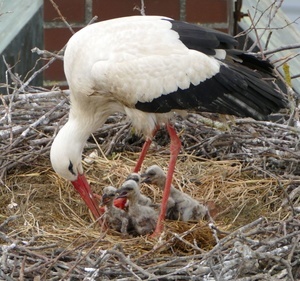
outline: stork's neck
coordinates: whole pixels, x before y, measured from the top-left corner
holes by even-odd
[[[71,115],[68,121],[61,129],[54,140],[52,145],[51,150],[50,156],[53,168],[58,174],[66,179],[73,181],[77,179],[78,174],[82,174],[83,172],[81,161],[82,153],[85,143],[92,131],[88,123],[80,118],[74,118],[73,119]]]
[[[128,198],[128,202],[129,202],[128,204],[130,208],[134,208],[133,209],[137,206],[138,202],[139,195],[137,194],[131,194],[130,198]]]
[[[68,121],[60,131],[57,137],[61,134],[64,139],[64,143],[68,145],[73,145],[82,151],[85,144],[88,138],[91,134],[93,131],[92,124],[89,124],[88,120],[83,119],[79,116],[76,116],[75,118],[70,115],[70,117]]]
[[[172,185],[171,184],[170,195],[170,196],[174,198],[175,197],[182,197],[182,192],[176,188]]]
[[[114,200],[109,200],[111,201],[107,202],[106,206],[104,207],[108,208],[106,209],[110,211],[111,210],[114,208],[113,201]]]
[[[166,177],[161,177],[158,181],[157,179],[157,183],[156,183],[158,187],[162,190],[164,190],[165,185],[166,181]],[[170,191],[170,193],[176,192],[176,188],[171,184]]]

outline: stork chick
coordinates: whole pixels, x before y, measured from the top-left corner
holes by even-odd
[[[150,206],[153,204],[151,199],[145,195],[141,193],[139,193],[138,203],[141,205],[145,205]],[[140,190],[141,178],[140,174],[136,173],[131,173],[126,179],[125,181],[130,180],[131,180],[135,181],[138,185],[138,186]]]
[[[105,207],[104,219],[111,228],[119,232],[123,235],[124,235],[128,234],[127,230],[129,225],[129,217],[127,213],[123,210],[119,208],[118,208],[114,205],[114,201],[116,194],[117,189],[112,186],[108,186],[103,189],[102,202],[101,202]]]
[[[167,212],[168,218],[173,219],[177,219],[183,221],[193,221],[201,219],[207,214],[207,208],[199,202],[188,195],[177,189],[171,184],[170,195],[167,207]],[[151,165],[142,176],[144,178],[143,182],[150,183],[158,186],[162,190],[164,189],[166,178],[166,176],[162,169],[157,165]]]
[[[140,194],[139,188],[137,182],[133,180],[128,180],[123,183],[121,187],[117,192],[119,194],[118,198],[122,198],[126,197],[129,202],[128,209],[128,214],[131,219],[133,226],[137,233],[141,235],[145,235],[150,233],[154,231],[157,221],[158,215],[154,209],[148,206],[139,204],[138,201]]]

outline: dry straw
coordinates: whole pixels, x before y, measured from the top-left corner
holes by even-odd
[[[2,184],[0,205],[1,211],[0,237],[2,245],[0,251],[1,257],[0,276],[6,280],[20,279],[53,280],[198,280],[212,276],[217,280],[270,280],[274,278],[296,280],[299,276],[300,259],[299,236],[300,227],[299,176],[299,140],[298,115],[284,111],[275,118],[280,121],[267,122],[216,116],[190,114],[184,119],[177,117],[174,123],[182,141],[183,147],[177,163],[173,184],[200,201],[209,205],[214,216],[211,221],[189,222],[166,221],[164,234],[157,240],[150,237],[123,237],[111,230],[103,231],[93,221],[85,206],[70,184],[56,175],[52,170],[49,160],[49,151],[53,138],[61,126],[66,122],[68,110],[68,91],[58,91],[31,93],[19,93],[17,88],[12,93],[1,97],[1,145],[0,168]],[[95,192],[100,194],[105,185],[119,186],[133,169],[143,140],[135,135],[125,117],[118,114],[113,116],[88,141],[83,161],[86,174]],[[162,129],[154,140],[143,169],[156,163],[167,170],[169,153],[168,138]],[[154,186],[143,185],[141,190],[156,202],[160,202],[161,194]]]
[[[189,114],[184,120],[178,116],[174,123],[182,141],[183,147],[177,163],[173,184],[185,192],[212,208],[213,219],[209,221],[190,222],[166,221],[164,234],[157,240],[150,237],[123,237],[111,230],[103,231],[95,224],[82,201],[71,185],[53,172],[49,160],[49,151],[53,138],[61,126],[66,122],[68,110],[68,91],[57,91],[21,94],[16,90],[11,94],[2,96],[1,115],[2,127],[0,133],[2,147],[0,168],[2,183],[0,207],[1,211],[0,237],[2,242],[0,276],[7,280],[19,279],[54,280],[114,280],[198,280],[212,276],[219,281],[246,278],[240,280],[270,280],[274,278],[296,280],[300,264],[299,233],[300,229],[299,174],[299,140],[298,115],[283,112],[275,118],[281,121],[260,122],[248,119],[235,119],[224,116],[217,119],[212,115]],[[135,135],[125,117],[118,114],[113,116],[89,140],[84,153],[84,169],[94,191],[99,194],[106,185],[120,186],[135,165],[143,140]],[[143,168],[156,164],[167,170],[169,153],[168,138],[162,129],[154,140]],[[142,191],[156,202],[160,202],[161,194],[154,186],[142,185]]]
[[[53,139],[61,126],[66,122],[69,105],[68,99],[69,91],[57,89],[50,91],[31,87],[30,83],[41,70],[36,72],[25,82],[6,64],[9,81],[0,86],[6,93],[0,96],[0,137],[1,143],[0,166],[1,191],[0,210],[0,280],[199,280],[237,280],[241,281],[270,280],[300,280],[300,206],[299,119],[297,99],[291,94],[291,108],[275,116],[273,121],[266,122],[249,119],[236,119],[226,116],[188,114],[185,119],[177,117],[174,124],[181,137],[183,147],[177,163],[173,184],[177,187],[210,207],[212,216],[211,220],[192,222],[166,221],[163,234],[156,240],[149,236],[125,237],[110,229],[104,231],[95,223],[83,202],[70,184],[56,175],[50,167],[49,150]],[[88,179],[94,191],[100,195],[104,186],[111,185],[119,186],[132,170],[144,140],[135,135],[124,115],[115,114],[89,140],[85,150],[84,168]],[[143,167],[157,164],[167,170],[169,150],[168,138],[163,130],[158,132]],[[160,202],[161,192],[153,186],[143,185],[141,190],[156,202]],[[55,54],[44,68],[60,57]]]
[[[215,217],[210,221],[189,222],[167,221],[165,225],[165,232],[158,240],[147,236],[139,237],[123,237],[118,233],[111,230],[102,231],[94,222],[85,205],[69,183],[59,177],[51,170],[48,158],[42,156],[31,163],[13,168],[5,178],[1,196],[2,223],[0,227],[2,244],[2,259],[4,265],[1,269],[2,276],[17,278],[40,278],[36,280],[65,280],[91,278],[86,280],[156,280],[160,279],[169,280],[200,280],[206,276],[217,276],[223,273],[226,278],[262,275],[266,278],[279,274],[286,277],[297,275],[300,255],[299,243],[300,225],[298,209],[300,196],[289,197],[297,186],[297,175],[292,178],[290,173],[286,178],[282,170],[276,175],[262,168],[266,161],[255,160],[255,164],[239,160],[225,160],[205,159],[183,152],[179,158],[173,184],[203,203],[213,202]],[[113,184],[118,187],[123,182],[134,166],[134,160],[138,157],[137,153],[122,152],[104,157],[86,158],[89,163],[84,163],[86,173],[94,191],[100,194],[104,186]],[[156,144],[151,150],[143,168],[156,163],[166,169],[168,164],[167,147]],[[161,193],[153,186],[143,185],[141,191],[160,203]],[[88,156],[94,150],[86,150]]]

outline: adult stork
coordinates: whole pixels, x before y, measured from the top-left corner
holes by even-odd
[[[116,112],[123,112],[129,117],[136,131],[144,135],[146,141],[134,170],[139,171],[147,150],[158,127],[165,125],[170,136],[170,160],[162,202],[162,207],[154,235],[159,234],[162,230],[170,188],[176,160],[181,147],[181,143],[170,121],[175,112],[186,110],[197,112],[212,112],[254,118],[260,120],[266,120],[268,115],[286,106],[286,101],[271,83],[265,82],[259,72],[272,75],[272,67],[268,62],[260,60],[251,55],[233,49],[238,43],[232,36],[195,25],[159,16],[133,16],[104,21],[87,26],[72,36],[67,45],[64,57],[64,69],[71,93],[71,107],[68,121],[58,133],[51,147],[51,160],[54,170],[61,176],[70,181],[79,192],[97,220],[101,215],[85,176],[81,162],[82,152],[88,137],[102,125],[110,115]]]

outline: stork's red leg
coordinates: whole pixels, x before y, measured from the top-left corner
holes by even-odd
[[[142,148],[142,150],[139,157],[135,167],[133,171],[134,173],[138,173],[140,170],[145,157],[150,146],[152,142],[152,139],[156,134],[159,128],[159,126],[157,126],[152,133],[152,138],[147,138],[147,139],[144,144]]]
[[[157,223],[156,228],[152,236],[155,237],[161,234],[161,233],[163,229],[163,222],[165,218],[166,213],[167,203],[169,197],[172,180],[175,168],[177,158],[181,148],[181,142],[175,130],[171,124],[167,124],[167,129],[170,136],[171,143],[170,144],[170,155],[171,153],[168,171],[167,173],[165,185],[162,199],[161,208]]]
[[[145,157],[150,146],[152,142],[152,139],[148,138],[146,138],[148,139],[144,142],[141,153],[140,154],[137,162],[135,167],[133,171],[134,173],[138,173],[140,170]]]

